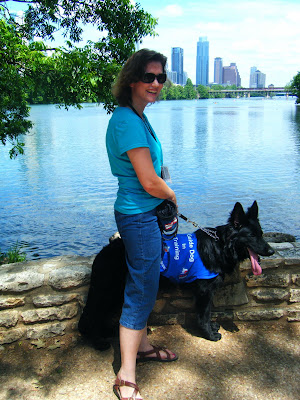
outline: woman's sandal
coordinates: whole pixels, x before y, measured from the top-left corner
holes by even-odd
[[[171,358],[171,355],[167,349],[162,347],[153,346],[153,349],[145,352],[139,352],[136,354],[140,357],[136,359],[136,363],[152,361],[165,362],[172,362],[177,360],[178,356],[174,353],[173,353],[175,357]],[[166,353],[167,357],[168,358],[162,358],[160,351],[164,351]],[[154,357],[148,357],[152,354],[156,354],[156,356]]]
[[[136,397],[139,391],[139,389],[137,385],[133,383],[119,379],[120,378],[117,378],[113,387],[114,394],[118,397],[119,400],[133,400],[138,398]],[[125,386],[133,388],[134,390],[131,396],[129,397],[122,397],[120,389],[121,386]]]

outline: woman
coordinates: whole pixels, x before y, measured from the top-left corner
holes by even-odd
[[[114,392],[119,399],[142,399],[136,384],[136,360],[175,361],[178,357],[169,350],[155,347],[150,344],[147,337],[147,320],[155,302],[158,290],[162,244],[161,235],[157,220],[155,209],[165,199],[170,199],[177,205],[175,193],[165,182],[161,177],[163,157],[160,143],[144,113],[144,109],[148,104],[156,101],[166,79],[165,67],[166,63],[166,57],[159,53],[147,49],[143,49],[130,56],[120,73],[116,83],[113,88],[113,93],[118,102],[119,106],[113,113],[108,126],[106,140],[107,151],[112,172],[118,179],[119,187],[115,204],[115,219],[126,249],[126,260],[129,272],[127,278],[124,295],[124,303],[120,320],[120,334],[121,366],[114,387]]]

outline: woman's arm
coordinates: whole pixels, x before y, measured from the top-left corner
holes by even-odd
[[[145,191],[151,195],[158,198],[164,199],[168,199],[172,201],[177,204],[176,196],[173,190],[166,184],[164,180],[157,175],[154,169],[152,159],[150,153],[149,148],[145,147],[138,148],[134,148],[126,152],[131,162],[139,180]]]

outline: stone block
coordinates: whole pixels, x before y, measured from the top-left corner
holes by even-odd
[[[300,289],[290,289],[290,302],[296,303],[294,302],[300,302]]]
[[[264,273],[265,270],[273,269],[277,269],[284,265],[284,258],[277,255],[273,255],[275,256],[267,257],[261,257],[260,264]],[[240,264],[240,271],[241,271],[244,276],[246,271],[252,271],[251,268],[251,264],[249,258],[241,263]]]
[[[281,318],[284,314],[284,310],[280,309],[272,308],[268,309],[250,310],[237,311],[233,314],[235,314],[235,318],[242,321],[254,321],[269,320],[273,320]]]
[[[0,269],[0,292],[24,292],[36,288],[41,287],[44,283],[44,275],[30,270],[17,273],[11,273],[1,274],[1,267]]]
[[[281,273],[268,271],[268,272],[264,273],[260,275],[246,275],[245,279],[248,287],[255,287],[259,286],[268,287],[288,287],[290,283],[290,277],[289,273]]]
[[[39,322],[48,321],[70,319],[77,315],[78,310],[78,306],[75,304],[67,304],[60,307],[53,307],[45,308],[30,310],[25,311],[21,313],[22,318],[25,324],[31,324]]]
[[[27,331],[23,328],[15,328],[17,329],[12,329],[1,331],[0,329],[0,345],[4,344],[8,344],[16,341],[21,339],[24,335],[26,332]]]
[[[289,290],[287,289],[273,288],[259,288],[251,291],[251,295],[257,300],[260,302],[276,302],[280,301],[289,300],[290,294]]]
[[[185,315],[184,313],[172,314],[161,314],[151,313],[149,319],[149,325],[174,325],[178,324],[183,325],[185,324]]]
[[[219,289],[216,293],[214,297],[213,302],[214,307],[235,306],[249,303],[248,302],[248,298],[244,282],[239,282],[238,284],[228,285]]]
[[[277,243],[271,242],[273,243],[269,243],[272,248],[276,251],[293,250],[294,248],[293,244],[289,242],[285,242]]]
[[[289,309],[287,313],[287,321],[290,322],[300,322],[300,308],[295,308],[297,309]]]
[[[84,265],[89,267],[90,269],[95,256],[93,256],[95,255],[86,257],[74,255],[66,255],[62,256],[59,256],[47,259],[43,259],[43,263],[42,267],[44,271],[52,271],[55,269],[59,269],[64,268],[67,264],[68,266],[77,265]]]
[[[154,313],[158,313],[162,312],[162,311],[165,306],[167,301],[165,300],[167,299],[162,298],[161,299],[157,299],[154,306],[153,311]]]
[[[233,321],[234,319],[234,314],[232,310],[221,311],[215,310],[212,313],[212,320],[225,321]]]
[[[239,268],[235,268],[232,274],[226,274],[224,279],[224,283],[222,283],[226,286],[228,284],[232,284],[239,283],[241,280],[241,272]]]
[[[74,293],[69,294],[46,295],[41,295],[33,297],[32,301],[35,306],[38,307],[48,307],[60,305],[70,302],[78,298],[78,294]]]
[[[17,315],[19,315],[17,311],[1,311],[0,314],[0,326],[2,327],[9,328],[13,327],[17,324],[19,316]]]
[[[51,287],[58,290],[67,289],[88,285],[90,282],[91,269],[87,266],[75,265],[70,265],[72,266],[67,266],[63,268],[52,271],[49,275],[49,280],[48,282]]]
[[[49,323],[47,324],[42,324],[27,328],[26,334],[26,338],[31,339],[43,339],[57,336],[61,336],[65,334],[65,329],[66,327],[64,323]]]
[[[300,286],[300,273],[296,273],[291,275],[291,279],[292,283],[298,286]]]
[[[0,296],[0,310],[4,309],[8,309],[18,307],[25,305],[25,297],[16,297]]]
[[[175,308],[178,312],[183,311],[187,311],[191,312],[193,311],[195,307],[195,303],[193,299],[177,299],[170,302],[171,306]]]

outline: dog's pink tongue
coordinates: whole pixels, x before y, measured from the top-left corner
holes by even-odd
[[[262,273],[262,269],[258,262],[258,258],[257,254],[253,252],[253,251],[248,248],[248,250],[250,257],[251,265],[253,274],[256,275],[260,275]]]

